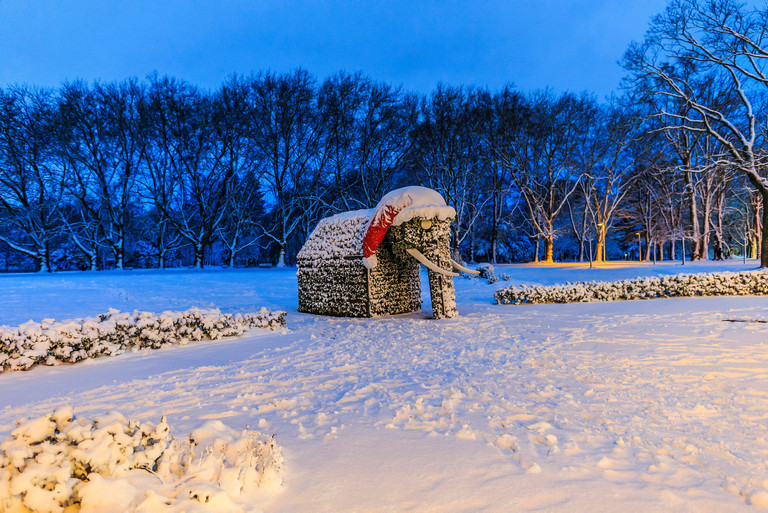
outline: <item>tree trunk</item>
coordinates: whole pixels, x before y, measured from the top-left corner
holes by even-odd
[[[197,241],[194,245],[194,260],[193,269],[203,269],[204,249],[204,244]]]
[[[115,266],[116,270],[124,270],[124,254],[123,243],[124,242],[120,241],[115,248]]]
[[[762,203],[763,206],[762,211],[761,228],[760,232],[761,236],[760,245],[760,267],[764,268],[768,267],[768,208],[764,208],[768,203],[768,189],[761,191]]]
[[[545,257],[544,262],[548,263],[552,263],[554,260],[553,255],[553,251],[554,245],[552,237],[545,237]]]
[[[701,241],[698,247],[699,252],[698,259],[703,260],[708,260],[710,236],[709,224],[712,213],[712,203],[708,194],[704,200],[703,211],[703,223],[701,237]]]
[[[96,250],[85,253],[88,262],[89,270],[93,272],[98,271],[98,255]]]
[[[493,216],[490,237],[491,259],[491,263],[496,264],[497,262],[498,227],[500,222],[499,201],[498,194],[495,190],[493,193]]]
[[[605,262],[604,254],[605,255],[606,234],[603,230],[599,229],[597,235],[596,253],[594,260],[596,262]]]
[[[691,220],[692,236],[692,243],[691,260],[696,260],[700,255],[701,233],[698,216],[698,210],[696,198],[696,192],[694,186],[691,172],[685,172],[684,177],[685,185],[689,195],[688,207]]]
[[[756,253],[753,258],[761,259],[763,253],[761,252],[762,244],[766,237],[764,236],[763,231],[766,225],[762,220],[765,215],[763,205],[765,205],[765,201],[761,201],[761,204],[755,214],[756,226],[756,231],[755,229],[756,237],[756,242],[755,246],[756,250]],[[763,211],[761,216],[760,212],[761,209]]]
[[[47,255],[45,250],[38,252],[39,256],[35,259],[38,261],[39,273],[48,273],[52,272],[51,268],[48,261]]]

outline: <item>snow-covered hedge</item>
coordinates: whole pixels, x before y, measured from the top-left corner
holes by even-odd
[[[236,432],[219,421],[211,421],[194,431],[184,440],[174,439],[164,417],[157,424],[132,422],[116,412],[90,419],[73,415],[72,409],[67,408],[20,424],[0,446],[0,511],[33,511],[39,513],[72,511],[91,512],[252,511],[249,503],[258,493],[281,484],[280,473],[283,461],[280,448],[273,438],[251,430]]]
[[[137,311],[126,313],[111,309],[107,313],[94,317],[58,322],[48,318],[39,323],[30,321],[17,327],[0,326],[0,372],[7,370],[25,370],[37,364],[54,365],[63,362],[75,362],[90,358],[120,354],[129,349],[156,348],[173,344],[185,344],[190,341],[215,340],[225,337],[238,335],[252,328],[276,329],[285,326],[285,312],[271,312],[263,307],[258,313],[228,314],[215,309],[210,310],[194,308],[183,312],[164,312],[159,314]]]
[[[760,295],[768,293],[768,273],[760,271],[708,273],[696,274],[682,274],[660,277],[648,277],[612,282],[581,282],[558,285],[529,287],[524,285],[519,287],[512,286],[495,291],[495,301],[500,304],[551,303],[587,302],[644,299],[667,297],[735,295]]]

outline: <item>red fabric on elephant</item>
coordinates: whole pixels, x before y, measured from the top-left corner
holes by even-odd
[[[390,205],[384,205],[381,210],[376,212],[369,226],[363,241],[363,263],[369,268],[376,268],[375,252],[378,246],[385,236],[395,217],[403,207],[397,208]]]

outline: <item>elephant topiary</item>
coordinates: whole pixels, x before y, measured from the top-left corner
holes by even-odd
[[[395,190],[384,196],[375,209],[346,212],[321,220],[297,255],[299,295],[299,311],[327,315],[369,317],[418,311],[421,307],[419,262],[427,268],[434,318],[448,318],[457,316],[452,278],[457,275],[451,268],[477,274],[450,259],[450,224],[456,213],[437,192],[427,188],[414,186]]]

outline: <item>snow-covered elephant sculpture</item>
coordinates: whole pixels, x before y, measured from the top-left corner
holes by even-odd
[[[374,209],[345,212],[321,220],[297,255],[299,295],[299,311],[317,314],[362,317],[389,315],[416,311],[421,308],[421,295],[419,263],[427,267],[433,318],[449,318],[457,315],[452,277],[458,276],[451,268],[476,274],[450,258],[450,224],[456,213],[435,190],[413,186],[392,191],[383,197]]]

